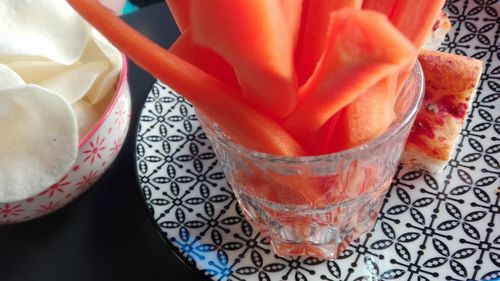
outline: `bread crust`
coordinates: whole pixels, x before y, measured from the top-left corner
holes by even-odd
[[[422,50],[419,56],[425,79],[425,91],[424,100],[411,131],[402,158],[402,162],[415,168],[422,168],[434,173],[441,172],[450,159],[472,102],[481,75],[483,63],[478,60],[463,56],[436,51]]]

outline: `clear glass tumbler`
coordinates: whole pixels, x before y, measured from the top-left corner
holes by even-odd
[[[293,157],[283,157],[266,154],[247,149],[233,142],[222,133],[216,124],[203,115],[199,115],[202,126],[210,140],[222,167],[247,220],[256,228],[269,238],[275,253],[281,256],[291,256],[304,255],[330,259],[336,258],[348,243],[372,229],[376,221],[381,204],[392,180],[408,135],[422,100],[424,83],[422,71],[418,62],[413,69],[396,103],[396,118],[388,131],[376,139],[357,147],[336,153],[317,156]]]

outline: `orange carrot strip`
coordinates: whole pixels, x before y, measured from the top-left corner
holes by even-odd
[[[421,48],[431,33],[433,26],[438,18],[445,3],[445,0],[420,0],[417,6],[414,0],[398,0],[395,5],[389,17],[390,20],[394,25],[400,31],[419,49]]]
[[[305,150],[308,155],[321,155],[326,154],[332,152],[330,148],[333,139],[336,137],[334,133],[338,123],[341,111],[332,116],[324,125],[313,134],[309,137],[305,139],[301,143]]]
[[[389,127],[395,117],[394,109],[397,75],[390,75],[369,89],[362,95],[349,105],[342,109],[338,122],[333,134],[335,137],[330,140],[328,150],[330,153],[347,149],[360,145],[374,139],[384,133]]]
[[[182,34],[190,25],[190,6],[191,0],[166,0],[166,4],[167,4],[178,27]]]
[[[285,23],[288,28],[292,33],[293,42],[297,43],[296,42],[299,35],[302,11],[302,0],[279,0],[279,3],[283,12]]]
[[[409,0],[397,0],[389,18],[396,28],[397,28],[413,43],[418,50],[420,50],[432,32],[433,26],[440,15],[446,0],[425,0],[419,1],[418,5],[415,5],[415,1]],[[397,92],[398,94],[407,79],[413,67],[413,64],[409,64],[406,68],[402,70],[398,79]]]
[[[67,0],[73,7],[77,11],[114,44],[118,48],[124,52],[135,62],[144,69],[180,93],[193,104],[196,108],[204,113],[220,126],[223,131],[236,142],[251,149],[277,155],[302,155],[302,149],[292,137],[276,122],[245,104],[232,89],[211,76],[160,47],[133,29],[103,6],[96,0]]]
[[[331,12],[346,7],[360,8],[362,0],[304,0],[303,4],[301,24],[295,55],[295,66],[299,85],[303,85],[311,75],[323,51],[326,41],[327,28],[329,24]]]
[[[323,53],[313,74],[306,84],[300,88],[299,95],[304,95],[304,102],[298,105],[295,111],[284,121],[284,125],[293,136],[302,141],[323,126],[328,119],[345,106],[352,102],[382,78],[399,70],[402,66],[406,65],[415,57],[416,51],[413,45],[399,32],[392,25],[383,14],[374,11],[350,9],[344,9],[332,13],[327,42]]]
[[[241,92],[241,88],[239,84],[233,68],[226,60],[209,49],[195,44],[192,40],[192,34],[190,28],[187,28],[177,39],[170,48],[169,51],[173,54],[197,67],[228,85],[239,93]]]
[[[286,13],[295,9],[284,9],[283,4],[294,5],[300,8],[301,1],[293,0],[284,1],[280,0],[215,0],[211,1],[203,0],[191,0],[191,25],[194,43],[207,47],[225,58],[234,68],[243,91],[243,94],[251,104],[268,115],[278,119],[284,118],[295,108],[297,96],[297,88],[293,63],[293,54],[296,32],[289,24],[291,18]]]
[[[388,16],[390,15],[395,5],[395,3],[399,0],[363,0],[362,7],[362,9],[368,9],[377,11],[382,13]]]

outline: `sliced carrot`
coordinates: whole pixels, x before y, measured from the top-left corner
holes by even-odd
[[[392,75],[378,82],[378,83],[342,110],[336,127],[333,133],[334,137],[330,141],[328,145],[328,152],[335,152],[351,148],[360,145],[376,138],[386,132],[395,117],[394,108],[394,100],[396,88],[397,76]]]
[[[297,89],[293,64],[293,54],[296,32],[293,28],[298,25],[289,26],[290,16],[285,13],[295,9],[284,9],[282,4],[296,5],[300,6],[301,1],[293,0],[285,2],[281,0],[217,0],[213,1],[201,0],[192,0],[191,5],[191,18],[193,37],[194,42],[209,48],[223,57],[233,66],[241,86],[243,94],[249,102],[268,115],[278,119],[285,117],[295,108],[297,96]]]
[[[192,40],[190,28],[187,28],[177,39],[173,45],[169,49],[172,53],[218,79],[237,91],[241,93],[241,88],[239,84],[233,68],[226,60],[209,49],[198,45],[194,44]]]
[[[362,7],[362,9],[368,9],[377,11],[382,13],[388,16],[390,15],[395,5],[395,3],[399,0],[363,0]]]
[[[414,0],[397,0],[393,9],[389,17],[390,20],[394,25],[399,30],[419,49],[421,48],[429,36],[432,32],[432,28],[440,14],[445,3],[445,0],[421,0],[416,6]]]
[[[415,1],[411,0],[397,0],[389,18],[396,28],[397,28],[413,43],[418,50],[420,50],[432,32],[434,24],[440,15],[446,0],[425,0],[419,1],[418,5],[415,5]],[[413,64],[410,64],[404,69],[400,73],[398,80],[397,93],[401,90],[411,71]]]
[[[359,9],[363,6],[362,5],[363,0],[337,0],[333,3],[333,7],[332,11],[337,10],[339,10],[345,8],[354,8]]]
[[[179,29],[182,34],[190,25],[190,6],[191,0],[165,0]]]
[[[308,138],[303,140],[302,145],[306,151],[307,155],[322,155],[331,152],[330,145],[331,147],[332,139],[335,137],[334,132],[337,126],[341,111],[331,117],[323,126],[312,135]]]
[[[312,73],[323,51],[326,41],[327,30],[330,19],[330,12],[347,7],[360,8],[362,0],[303,0],[301,24],[299,36],[295,53],[295,65],[297,73],[297,77],[299,85],[303,85]]]
[[[247,171],[243,170],[238,171],[236,178],[240,187],[244,188],[245,191],[258,197],[269,201],[284,204],[306,205],[311,206],[315,205],[315,201],[320,200],[322,191],[316,188],[317,182],[312,178],[307,175],[285,175],[270,171],[264,171],[257,169]]]
[[[77,11],[114,44],[118,48],[125,53],[135,62],[144,69],[180,93],[194,105],[199,110],[204,113],[220,126],[223,131],[236,142],[251,149],[277,155],[302,155],[302,149],[292,137],[276,122],[245,104],[233,89],[216,79],[157,45],[130,27],[122,20],[114,15],[96,0],[67,0],[73,7]]]
[[[280,2],[281,8],[283,11],[285,22],[291,32],[292,32],[293,42],[295,42],[295,46],[299,35],[300,26],[302,13],[302,0],[279,0]]]
[[[392,25],[383,14],[374,11],[350,9],[344,9],[332,13],[325,49],[313,74],[306,84],[301,87],[299,95],[303,96],[304,100],[284,122],[285,128],[300,141],[306,139],[320,128],[336,113],[344,107],[352,102],[377,82],[388,75],[397,71],[415,58],[416,51],[413,45],[399,32]]]

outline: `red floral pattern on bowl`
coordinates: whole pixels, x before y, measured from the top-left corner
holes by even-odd
[[[69,172],[58,181],[35,196],[19,201],[0,203],[0,224],[8,224],[26,221],[46,215],[68,204],[84,192],[101,177],[115,159],[121,149],[127,133],[130,121],[131,101],[130,92],[127,80],[127,64],[126,59],[123,55],[123,64],[116,90],[106,110],[92,130],[80,140],[77,159]]]

